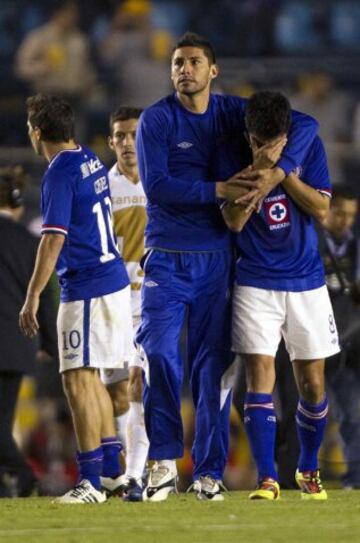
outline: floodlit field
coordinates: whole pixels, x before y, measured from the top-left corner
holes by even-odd
[[[83,543],[113,542],[135,543],[229,543],[233,542],[250,543],[277,543],[310,542],[314,543],[347,542],[356,543],[360,541],[360,492],[329,491],[329,501],[322,503],[300,501],[299,492],[293,491],[283,492],[281,501],[276,502],[248,501],[246,492],[229,493],[224,502],[212,503],[198,502],[193,495],[180,495],[160,504],[127,504],[114,497],[102,505],[61,506],[52,504],[49,498],[9,499],[0,500],[0,543]]]

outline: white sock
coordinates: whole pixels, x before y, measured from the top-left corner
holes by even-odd
[[[143,474],[148,453],[149,443],[145,429],[143,409],[143,404],[140,402],[130,402],[130,406],[127,427],[127,443],[126,466],[126,475],[130,478],[140,479]]]
[[[127,434],[127,424],[129,416],[129,410],[128,411],[122,415],[118,416],[114,418],[116,431],[117,436],[123,447],[126,452],[127,449],[127,438],[126,440]]]
[[[166,467],[171,471],[175,473],[177,473],[177,471],[176,460],[160,460],[159,459],[158,464]]]

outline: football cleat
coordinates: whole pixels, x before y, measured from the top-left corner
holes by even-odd
[[[98,490],[94,488],[92,484],[86,479],[82,479],[79,484],[62,496],[56,499],[51,503],[62,504],[77,504],[98,503],[102,503],[106,501],[106,493]]]
[[[280,487],[277,481],[269,477],[265,477],[259,481],[257,488],[252,492],[250,493],[249,498],[253,500],[259,499],[266,500],[278,500],[280,497]]]
[[[128,483],[128,478],[123,474],[113,478],[111,477],[105,477],[101,476],[100,479],[101,489],[106,492],[107,496],[122,495],[126,491],[126,487]]]
[[[225,485],[221,479],[217,479],[216,481],[219,486],[220,490],[221,493],[225,493],[229,492],[228,488]]]
[[[210,476],[200,476],[198,480],[194,481],[187,492],[194,491],[198,500],[207,501],[222,501],[225,499],[221,493],[221,488],[218,481]]]
[[[124,501],[133,502],[138,502],[143,501],[143,497],[142,496],[143,492],[142,481],[141,479],[137,480],[134,478],[128,478],[126,487],[124,490],[123,495],[123,499]]]
[[[171,470],[167,467],[156,462],[150,471],[147,485],[143,492],[143,501],[154,501],[152,502],[165,501],[170,493],[177,493],[177,489],[176,485],[177,481],[177,472]]]
[[[320,471],[318,470],[301,472],[298,470],[296,470],[295,478],[298,485],[301,490],[301,498],[307,500],[327,500],[327,493],[322,484],[320,477]]]

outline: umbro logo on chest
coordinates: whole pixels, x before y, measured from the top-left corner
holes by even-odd
[[[185,141],[182,142],[177,144],[177,148],[178,147],[182,149],[188,149],[193,146],[193,144],[189,142]]]

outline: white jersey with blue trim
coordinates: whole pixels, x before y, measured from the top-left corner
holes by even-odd
[[[265,198],[260,213],[253,213],[242,232],[236,235],[236,242],[239,256],[236,267],[236,280],[239,285],[248,286],[272,290],[289,291],[303,291],[318,288],[325,284],[324,270],[318,247],[318,240],[313,218],[298,207],[280,184]],[[331,188],[325,152],[320,138],[316,137],[307,154],[301,166],[296,173],[303,182],[327,196],[331,198]]]
[[[133,317],[137,319],[140,317],[141,309],[141,289],[144,273],[140,266],[140,261],[144,253],[144,233],[146,222],[146,198],[141,181],[134,183],[119,171],[117,163],[109,170],[109,180],[114,222],[114,227],[117,237],[118,245],[124,261],[129,277],[131,285],[131,300]]]
[[[42,234],[63,234],[66,239],[58,259],[56,269],[61,289],[61,298],[63,302],[88,299],[106,295],[121,289],[128,285],[128,277],[116,243],[112,225],[112,211],[107,170],[97,156],[88,149],[80,147],[73,150],[63,150],[52,159],[43,178],[41,192],[41,202],[43,219]]]

